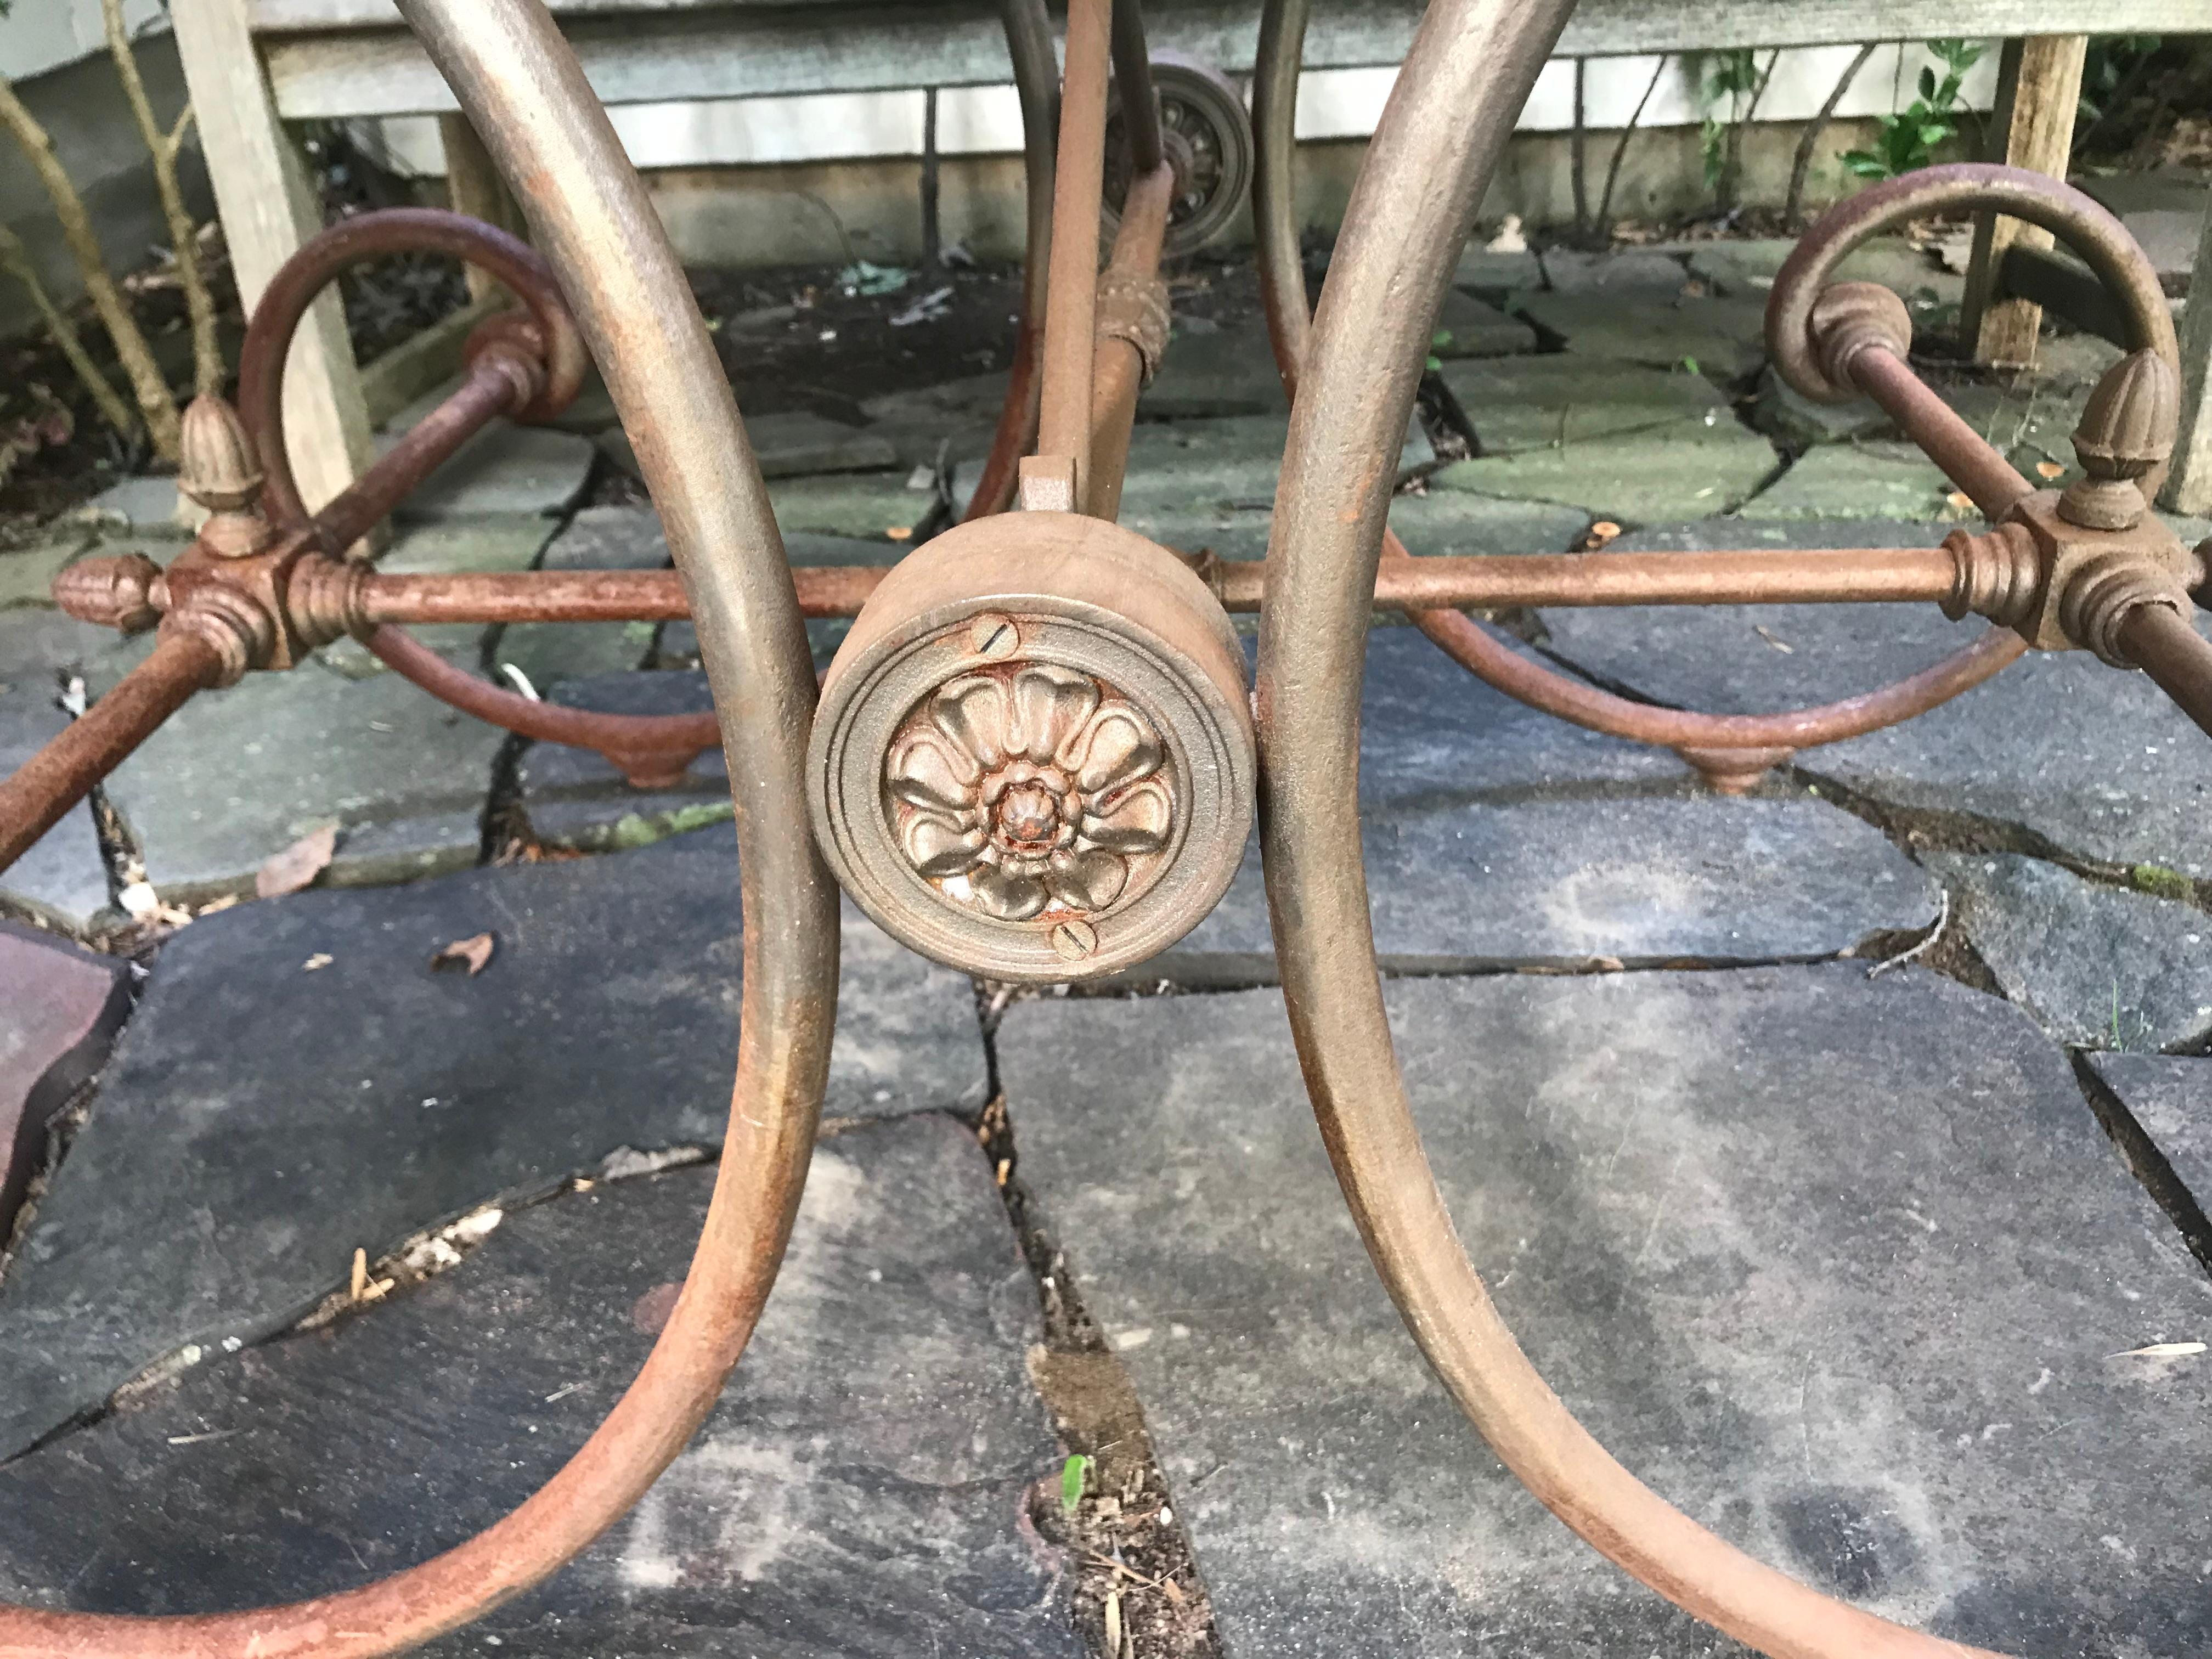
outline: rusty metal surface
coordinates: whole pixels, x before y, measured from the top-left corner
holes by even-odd
[[[1135,533],[1087,514],[1019,513],[960,526],[930,543],[890,572],[856,620],[824,678],[822,711],[811,743],[809,805],[820,842],[848,891],[885,931],[934,960],[1012,982],[1094,978],[1134,965],[1175,942],[1212,910],[1237,872],[1249,837],[1256,766],[1242,651],[1214,595],[1178,558]]]
[[[166,572],[141,556],[86,559],[55,583],[70,614],[161,634],[151,657],[0,789],[1,868],[197,690],[291,665],[343,631],[447,702],[531,736],[600,750],[639,785],[665,784],[717,739],[727,751],[740,842],[746,964],[727,1154],[684,1296],[637,1381],[576,1457],[520,1510],[466,1544],[377,1585],[287,1607],[168,1620],[0,1608],[0,1659],[373,1656],[428,1641],[551,1573],[634,1503],[694,1431],[744,1347],[787,1243],[825,1081],[836,975],[836,875],[886,930],[936,959],[1010,981],[1063,981],[1126,969],[1173,942],[1212,909],[1241,862],[1265,748],[1267,881],[1295,1042],[1340,1185],[1381,1274],[1432,1366],[1498,1455],[1571,1527],[1648,1585],[1740,1640],[1786,1659],[1975,1655],[1834,1601],[1759,1564],[1674,1510],[1609,1458],[1529,1367],[1456,1241],[1408,1112],[1379,995],[1356,805],[1359,684],[1370,609],[1398,609],[1490,684],[1583,725],[1674,747],[1721,788],[1744,789],[1795,750],[1911,716],[1986,678],[2033,643],[2142,669],[2212,733],[2212,650],[2193,625],[2208,569],[2147,507],[2172,449],[2178,393],[2172,325],[2139,249],[2078,191],[2001,167],[1938,169],[1868,191],[1821,221],[1778,280],[1768,324],[1786,375],[1812,394],[1872,396],[1993,520],[1931,548],[1413,559],[1388,532],[1390,486],[1430,330],[1476,200],[1573,0],[1434,0],[1368,152],[1317,314],[1309,313],[1291,210],[1291,121],[1308,0],[1267,0],[1255,92],[1261,270],[1278,367],[1295,404],[1266,564],[1192,563],[1115,524],[1135,397],[1164,342],[1157,275],[1174,179],[1157,123],[1124,122],[1140,159],[1103,277],[1096,259],[1109,58],[1126,95],[1147,77],[1136,0],[1074,0],[1055,153],[1050,34],[1036,0],[1004,6],[1029,132],[1030,267],[1014,374],[969,520],[894,568],[790,570],[725,376],[656,215],[540,0],[398,0],[532,212],[549,257],[449,214],[364,215],[309,245],[255,317],[241,373],[242,420],[213,398],[187,411],[185,489],[216,515]],[[2014,211],[2071,240],[2118,297],[2135,349],[2100,382],[2075,438],[2086,476],[2063,491],[2036,490],[1911,374],[1905,309],[1887,292],[1825,277],[1868,234],[1939,206]],[[1632,703],[1545,670],[1477,628],[1461,607],[1924,602],[1999,624],[1967,651],[1864,697],[1783,714],[1721,717]],[[342,556],[434,466],[496,415],[544,419],[575,393],[590,343],[666,525],[677,570],[388,577]],[[310,519],[283,457],[278,380],[291,333],[320,287],[353,259],[422,246],[475,258],[525,301],[472,335],[463,386],[349,491]],[[617,718],[532,702],[463,672],[397,630],[400,623],[647,619],[693,617],[716,698],[714,715]],[[803,616],[854,617],[816,710]],[[1261,611],[1256,699],[1225,611]]]
[[[1071,506],[1083,500],[1082,459],[1087,456],[1091,419],[1098,222],[1101,200],[1112,0],[1071,0],[1067,15],[1054,209],[1054,228],[1048,264],[1049,303],[1044,321],[1041,411],[1036,456],[1024,465],[1024,473],[1034,471],[1036,459],[1072,467],[1066,492]],[[1024,491],[1024,506],[1033,505]]]
[[[135,1619],[11,1607],[0,1612],[0,1653],[8,1659],[362,1656],[399,1651],[453,1628],[554,1571],[632,1504],[702,1422],[749,1338],[787,1243],[818,1117],[835,1008],[838,932],[835,890],[815,853],[800,805],[803,747],[815,691],[803,630],[763,488],[709,337],[649,199],[539,0],[407,0],[403,9],[532,209],[536,231],[571,276],[579,311],[638,452],[689,590],[724,728],[743,856],[738,869],[747,922],[738,1061],[727,1145],[697,1255],[671,1319],[634,1385],[575,1457],[524,1506],[471,1541],[380,1584],[284,1607],[180,1619]],[[157,647],[159,702],[210,672],[215,655],[190,635]],[[107,721],[151,726],[125,696]]]
[[[1952,1655],[1966,1651],[1836,1602],[1753,1560],[1664,1503],[1607,1455],[1543,1383],[1502,1322],[1461,1246],[1422,1150],[1395,1062],[1376,965],[1354,793],[1365,599],[1380,557],[1395,453],[1413,404],[1418,368],[1474,204],[1569,8],[1565,1],[1436,0],[1402,70],[1354,191],[1308,346],[1277,505],[1261,624],[1259,699],[1266,775],[1263,849],[1285,1000],[1307,1083],[1340,1182],[1376,1266],[1429,1362],[1500,1457],[1556,1515],[1646,1583],[1737,1638],[1776,1656]]]
[[[194,631],[166,633],[149,656],[23,766],[0,782],[0,869],[21,855],[193,694],[216,684],[223,666],[218,651]],[[0,1644],[4,1644],[4,1625],[0,1625]]]

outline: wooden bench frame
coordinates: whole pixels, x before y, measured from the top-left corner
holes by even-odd
[[[513,229],[521,218],[441,78],[387,0],[173,0],[173,18],[243,303],[251,308],[278,266],[322,225],[319,206],[286,122],[410,114],[440,115],[453,206]],[[609,104],[1000,84],[1012,76],[994,6],[981,0],[551,0],[596,91]],[[1936,33],[2004,40],[1996,124],[2005,162],[2064,175],[2088,33],[2118,29],[2192,33],[2205,27],[2204,0],[1946,0],[1938,8],[1889,0],[1583,0],[1559,46],[1561,57],[1585,57],[1918,40]],[[295,351],[286,382],[287,424],[302,492],[311,506],[331,498],[357,476],[370,453],[370,411],[335,295],[325,296]],[[2049,234],[2008,219],[1978,228],[1964,317],[1981,362],[2009,366],[2031,361],[2045,304],[2094,329],[2099,304],[2064,265],[2045,256]],[[2180,443],[2163,502],[2178,512],[2212,514],[2212,307],[2191,308],[2183,331],[2186,377]],[[1422,9],[1421,0],[1348,0],[1316,17],[1304,52],[1308,68],[1389,67],[1403,60]],[[1154,44],[1239,72],[1254,64],[1259,7],[1250,0],[1155,0]],[[400,397],[422,351],[380,377]],[[2212,219],[2201,264],[2212,270]]]

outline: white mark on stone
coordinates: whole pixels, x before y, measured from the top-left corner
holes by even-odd
[[[1130,1328],[1118,1333],[1114,1336],[1114,1346],[1118,1349],[1127,1351],[1143,1346],[1152,1340],[1154,1331],[1149,1327]]]

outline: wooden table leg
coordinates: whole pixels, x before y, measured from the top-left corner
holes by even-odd
[[[2087,40],[2087,35],[2045,35],[2008,40],[2003,46],[1993,131],[2002,140],[2004,162],[2063,179],[2067,174]],[[2016,244],[2051,247],[2051,234],[2016,220],[1983,215],[1977,222],[1962,314],[1962,334],[1974,343],[1976,362],[1998,367],[2026,367],[2033,363],[2042,312],[2033,301],[2003,297],[2000,273],[2004,252]]]

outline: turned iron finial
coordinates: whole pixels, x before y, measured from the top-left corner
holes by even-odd
[[[234,557],[257,552],[265,544],[269,532],[255,505],[265,478],[242,422],[233,406],[220,396],[202,393],[188,405],[181,420],[179,490],[212,514],[201,532],[201,541],[218,553]]]
[[[2179,388],[2172,367],[2156,352],[2138,349],[2104,373],[2087,403],[2072,441],[2086,477],[2069,487],[2059,501],[2058,514],[2069,522],[2084,528],[2118,531],[2134,527],[2148,507],[2137,480],[2171,457],[2178,429]]]

